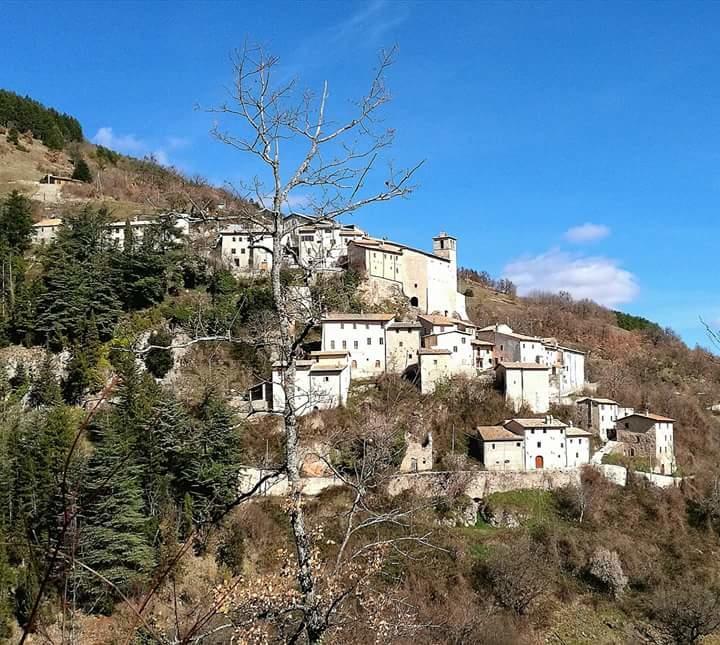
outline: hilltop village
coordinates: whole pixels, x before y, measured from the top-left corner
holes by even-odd
[[[482,467],[489,471],[529,471],[579,468],[613,454],[642,464],[650,472],[670,476],[676,469],[673,435],[674,420],[654,412],[624,407],[616,401],[591,396],[597,384],[586,383],[584,351],[563,344],[562,339],[537,337],[516,331],[502,322],[480,328],[468,319],[465,295],[458,292],[457,239],[443,231],[433,238],[430,252],[397,242],[372,237],[356,226],[294,215],[285,218],[284,261],[288,267],[310,267],[314,275],[335,274],[350,270],[362,276],[366,293],[377,302],[402,301],[402,311],[363,313],[326,311],[318,321],[320,346],[295,360],[295,410],[301,416],[346,405],[352,384],[368,384],[385,374],[399,374],[427,394],[454,377],[466,377],[494,384],[519,417],[505,420],[501,425],[478,426],[475,430]],[[246,222],[215,227],[210,252],[215,261],[240,277],[263,276],[272,266],[271,240],[266,228],[260,224]],[[281,414],[285,405],[285,365],[276,359],[270,378],[252,387],[246,396],[249,415]],[[160,217],[170,222],[178,239],[209,236],[206,225],[186,213],[169,213]],[[147,218],[108,224],[110,240],[121,247],[128,230],[140,241],[144,230],[156,220]],[[50,217],[34,224],[34,243],[45,246],[55,238],[63,220]],[[403,468],[410,471],[432,470],[432,442],[427,443],[422,458],[405,459]],[[560,420],[549,413],[552,405],[574,406],[576,412],[572,419]],[[309,298],[307,290],[296,290],[299,301]]]

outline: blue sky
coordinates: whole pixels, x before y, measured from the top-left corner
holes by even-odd
[[[162,160],[217,182],[237,182],[253,175],[253,163],[209,137],[213,115],[193,107],[218,105],[231,78],[229,52],[248,38],[265,44],[280,57],[283,73],[316,91],[326,79],[331,89],[330,109],[341,111],[365,89],[380,47],[398,44],[399,55],[387,78],[394,97],[383,116],[398,132],[391,158],[406,166],[425,158],[415,194],[409,200],[375,206],[351,219],[372,233],[426,248],[441,227],[458,236],[460,264],[515,279],[523,290],[562,288],[675,328],[689,343],[708,344],[698,317],[720,324],[717,269],[720,141],[719,3],[581,2],[411,2],[375,0],[371,2],[67,2],[61,4],[33,2],[3,4],[4,32],[0,47],[0,86],[35,98],[79,117],[87,136],[138,156],[153,152]]]

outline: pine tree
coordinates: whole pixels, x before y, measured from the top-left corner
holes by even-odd
[[[174,364],[174,359],[172,350],[168,349],[162,349],[152,348],[146,354],[144,360],[146,367],[151,374],[157,378],[162,379],[172,368]],[[156,346],[169,347],[172,341],[172,336],[166,329],[162,329],[152,334],[149,339],[149,344]]]
[[[80,158],[75,163],[72,178],[86,183],[90,183],[93,181],[92,174],[89,167],[87,163],[84,159]]]
[[[33,225],[31,213],[32,209],[30,200],[25,197],[17,191],[13,191],[0,206],[0,246],[6,246],[11,252],[21,253],[30,246]]]
[[[65,141],[61,130],[57,124],[53,124],[42,138],[43,143],[51,150],[62,150],[65,144]]]
[[[143,581],[153,566],[154,555],[147,532],[148,521],[143,514],[143,502],[137,465],[133,462],[129,447],[114,431],[108,429],[88,464],[86,475],[87,484],[81,499],[84,521],[80,531],[79,557],[86,564],[106,577],[123,593],[129,592],[134,586]],[[101,612],[109,613],[117,599],[115,590],[99,583],[95,577],[83,574],[80,578],[80,586],[87,605]]]
[[[32,383],[28,398],[28,404],[32,407],[38,407],[53,406],[62,402],[62,395],[54,364],[50,353],[46,353],[39,370]]]

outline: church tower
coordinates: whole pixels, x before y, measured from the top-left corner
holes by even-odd
[[[451,236],[442,231],[439,235],[433,238],[433,253],[434,255],[448,259],[456,272],[456,247],[457,241],[455,237]]]

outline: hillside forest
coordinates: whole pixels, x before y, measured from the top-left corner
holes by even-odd
[[[22,190],[4,190],[0,205],[0,614],[0,639],[10,643],[406,643],[423,644],[712,643],[720,640],[720,426],[710,407],[720,401],[720,359],[708,349],[687,347],[671,329],[564,294],[517,295],[513,285],[476,268],[460,271],[458,288],[467,295],[470,319],[479,326],[503,321],[526,333],[560,338],[587,353],[587,380],[597,384],[597,394],[672,416],[682,487],[659,489],[632,475],[623,489],[586,468],[579,483],[551,490],[519,490],[472,499],[463,493],[466,474],[481,467],[473,453],[476,426],[499,423],[515,414],[493,386],[477,379],[452,378],[426,396],[411,382],[389,374],[371,383],[353,383],[347,406],[302,417],[247,414],[248,389],[268,379],[278,354],[291,364],[302,351],[318,348],[317,318],[327,311],[407,311],[407,302],[365,303],[361,276],[346,271],[328,277],[274,263],[271,273],[236,277],[203,246],[177,236],[173,217],[161,217],[138,238],[127,220],[122,246],[110,240],[107,223],[128,217],[128,204],[145,209],[151,192],[162,195],[150,209],[158,214],[182,206],[212,220],[222,199],[224,217],[259,217],[260,205],[142,160],[133,160],[87,144],[76,119],[9,92],[0,92],[0,124],[6,128],[0,163],[42,149],[44,163],[59,151],[68,169],[81,152],[91,176],[78,189],[87,199],[62,203],[63,224],[51,244],[32,245],[32,223],[47,213]],[[429,498],[409,490],[393,497],[386,487],[398,471],[409,437],[433,436],[435,469],[447,474],[443,494]],[[292,488],[317,451],[345,485],[305,498]],[[238,481],[247,466],[287,475],[292,491],[286,498],[239,492]],[[385,103],[384,86],[371,85],[364,104],[358,123]],[[313,311],[293,315],[288,305],[297,288],[308,287]],[[405,180],[397,177],[380,189],[381,201],[405,196]],[[355,193],[344,201],[334,195],[326,209],[357,210]],[[575,417],[571,406],[554,406],[550,413],[568,422]],[[283,219],[280,207],[261,216]]]

